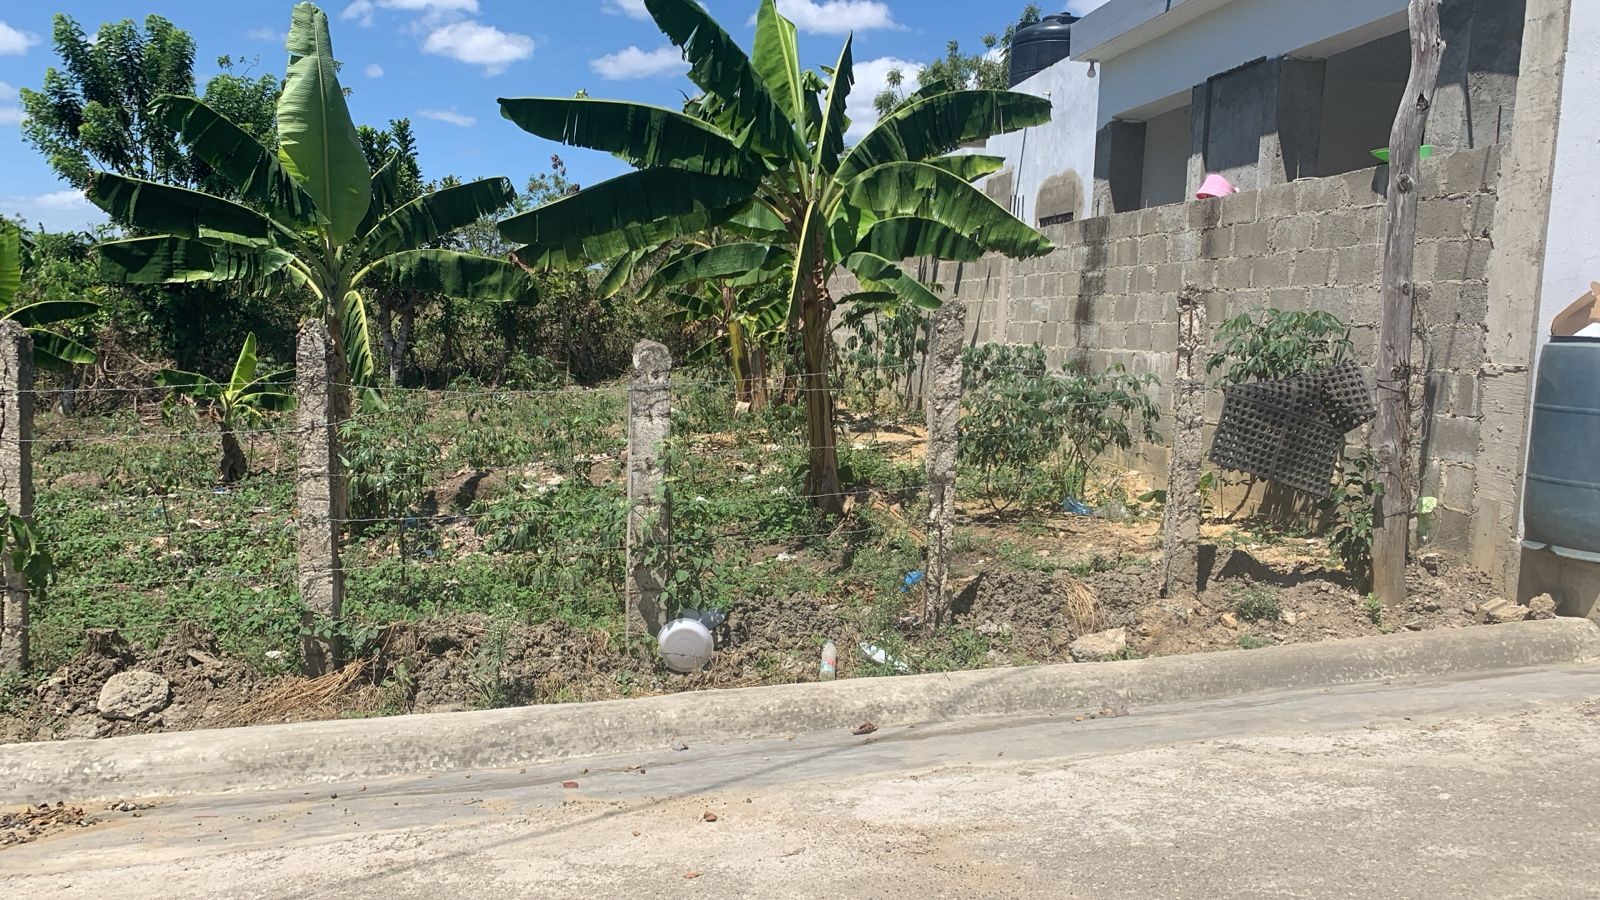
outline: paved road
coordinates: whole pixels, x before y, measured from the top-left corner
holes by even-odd
[[[0,896],[443,898],[490,892],[519,897],[1094,897],[1600,897],[1600,667],[1587,666],[1428,683],[1374,685],[1129,711],[1126,716],[881,730],[869,738],[832,734],[543,767],[347,785],[315,791],[185,800],[132,814],[106,812],[102,824],[0,851]]]

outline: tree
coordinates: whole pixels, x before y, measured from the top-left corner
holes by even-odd
[[[252,332],[246,339],[227,382],[219,383],[201,374],[165,368],[156,374],[156,385],[174,389],[174,396],[182,395],[206,403],[213,412],[221,432],[222,457],[219,466],[219,478],[225,484],[234,482],[247,473],[247,461],[235,430],[263,421],[265,414],[287,412],[294,408],[295,400],[285,381],[286,373],[257,377],[256,337]]]
[[[690,65],[689,76],[704,92],[686,112],[622,101],[581,98],[501,99],[502,114],[533,135],[611,153],[634,165],[637,170],[501,222],[501,234],[523,245],[518,258],[535,269],[576,269],[720,226],[745,234],[745,242],[708,248],[693,263],[708,278],[750,271],[779,254],[788,273],[785,308],[786,334],[799,340],[809,449],[807,492],[824,511],[843,511],[830,376],[832,298],[828,279],[841,268],[860,279],[864,294],[927,307],[938,306],[939,297],[894,262],[913,256],[973,260],[991,249],[1016,256],[1042,256],[1050,242],[971,186],[970,179],[997,170],[999,160],[982,156],[940,157],[964,143],[1049,120],[1049,100],[1002,91],[964,90],[917,96],[848,149],[846,104],[853,82],[852,41],[848,38],[827,79],[800,66],[795,25],[780,15],[773,0],[761,0],[752,57],[694,0],[644,0],[649,13]]]
[[[1009,86],[1011,46],[1017,28],[1041,21],[1042,11],[1037,4],[1028,3],[1018,22],[1009,26],[1002,34],[989,33],[980,38],[985,50],[977,54],[965,54],[957,40],[948,41],[945,57],[930,64],[918,72],[918,85],[924,88],[940,84],[961,88],[1004,90]],[[906,100],[902,87],[906,76],[901,69],[891,69],[887,76],[887,87],[874,98],[874,106],[880,115],[888,115]]]
[[[499,300],[529,295],[532,281],[513,263],[424,246],[510,202],[515,193],[506,178],[486,179],[436,191],[399,206],[389,201],[398,185],[397,156],[374,173],[368,165],[337,78],[326,14],[308,2],[294,6],[287,44],[290,61],[276,112],[281,146],[277,154],[197,97],[167,95],[154,99],[153,115],[238,190],[240,202],[168,184],[103,172],[93,175],[88,197],[123,225],[151,235],[100,244],[101,259],[108,275],[133,283],[243,282],[298,286],[309,292],[329,327],[353,383],[375,400],[373,362],[363,289],[380,279],[397,287],[469,298]]]
[[[385,198],[388,208],[381,211],[386,213],[415,200],[424,193],[417,144],[408,118],[390,120],[387,130],[364,126],[358,127],[358,137],[370,168],[379,169],[392,157],[394,161],[394,187]],[[398,286],[376,278],[368,293],[377,309],[379,332],[392,383],[404,384],[416,317],[421,306],[430,296],[427,292]],[[450,178],[443,186],[454,187],[461,183]],[[429,246],[437,246],[439,242],[434,240]]]
[[[54,368],[69,368],[72,364],[91,363],[95,360],[94,351],[63,334],[53,326],[93,314],[99,310],[99,304],[79,299],[47,299],[13,305],[23,287],[22,274],[25,251],[24,237],[20,228],[8,221],[0,220],[0,319],[15,321],[26,328],[34,344],[34,358],[39,364]]]

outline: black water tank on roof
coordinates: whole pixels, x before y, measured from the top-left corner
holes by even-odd
[[[1042,21],[1017,28],[1011,44],[1009,85],[1013,87],[1064,59],[1070,57],[1070,43],[1071,27],[1080,17],[1065,13],[1045,17]]]

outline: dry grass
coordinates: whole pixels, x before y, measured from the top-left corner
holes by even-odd
[[[366,659],[351,661],[340,670],[312,679],[293,678],[262,694],[235,710],[226,723],[230,726],[242,726],[280,722],[318,720],[336,718],[351,707],[351,689],[360,683],[369,663]]]
[[[1063,574],[1058,579],[1062,589],[1063,601],[1063,609],[1073,635],[1078,636],[1103,630],[1104,620],[1099,599],[1094,590],[1084,583],[1070,576]]]

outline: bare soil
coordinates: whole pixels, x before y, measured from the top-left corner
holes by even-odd
[[[1411,598],[1402,610],[1376,614],[1315,539],[1277,538],[1256,544],[1232,526],[1208,526],[1212,549],[1206,586],[1196,602],[1162,600],[1155,565],[1159,529],[1153,521],[1114,522],[1064,516],[1023,526],[976,520],[962,528],[982,538],[955,560],[954,628],[926,634],[912,598],[894,621],[884,621],[885,607],[869,586],[841,584],[831,596],[775,596],[732,609],[726,639],[712,666],[688,676],[674,675],[659,665],[649,639],[628,638],[555,620],[533,626],[461,614],[386,628],[360,667],[319,681],[264,677],[248,665],[219,653],[211,636],[186,628],[152,651],[130,646],[112,633],[94,632],[83,651],[0,718],[0,742],[83,738],[300,720],[637,697],[668,692],[798,682],[817,678],[819,645],[830,638],[840,647],[839,677],[1070,661],[1066,646],[1087,632],[1126,627],[1129,656],[1160,656],[1478,624],[1478,608],[1498,596],[1484,576],[1445,558],[1425,554],[1410,574]],[[97,698],[108,677],[133,668],[155,672],[171,680],[171,704],[137,721],[111,721],[98,714]],[[888,664],[869,662],[859,647],[892,636],[896,655]],[[797,564],[827,566],[828,560],[801,557]],[[982,640],[976,658],[970,652],[973,634]],[[953,652],[965,638],[968,656]]]

